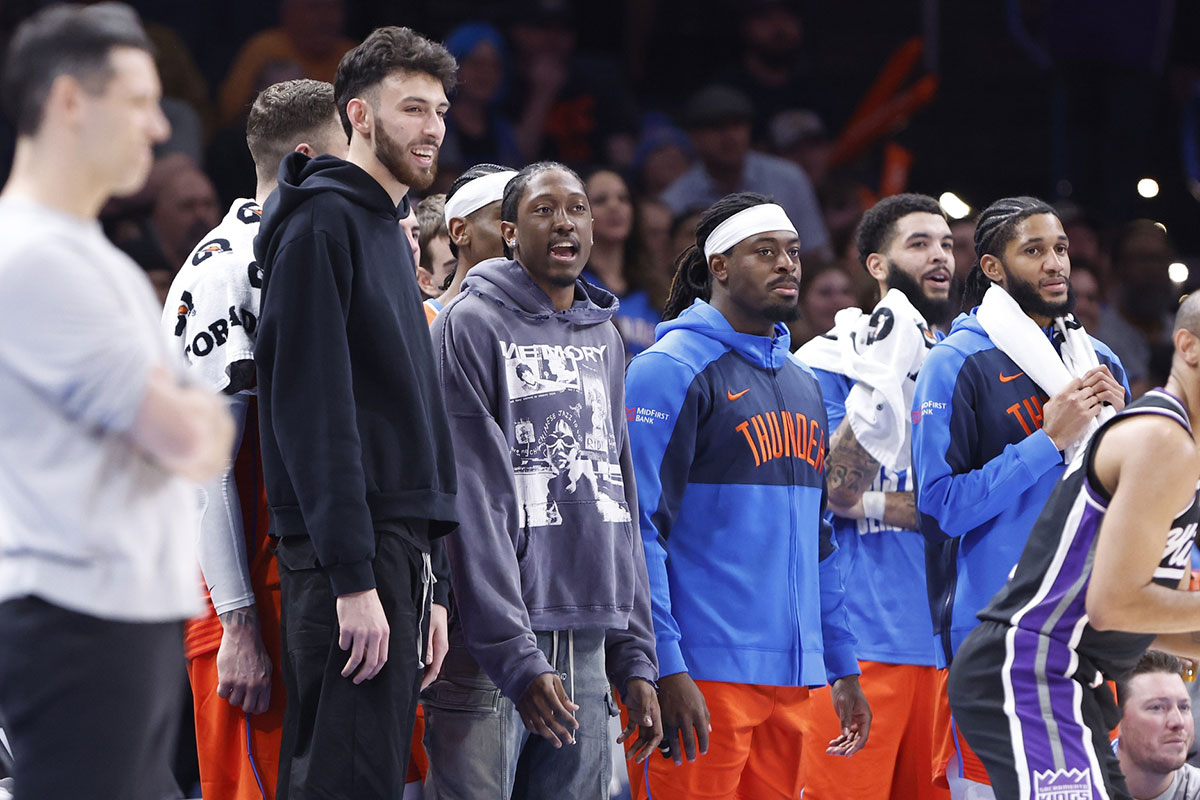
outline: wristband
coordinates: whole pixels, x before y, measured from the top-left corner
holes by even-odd
[[[885,512],[886,498],[885,492],[879,491],[868,491],[863,493],[861,500],[863,510],[864,518],[869,519],[882,521]]]

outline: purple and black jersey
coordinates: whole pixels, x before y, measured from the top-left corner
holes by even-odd
[[[1096,478],[1093,461],[1099,443],[1111,427],[1136,415],[1155,414],[1173,419],[1191,433],[1188,415],[1181,401],[1161,390],[1152,390],[1100,428],[1084,452],[1068,466],[1034,526],[1011,578],[979,615],[982,622],[963,642],[950,668],[949,696],[954,718],[967,741],[987,768],[996,796],[1038,800],[1085,798],[1092,800],[1123,800],[1130,797],[1107,738],[1120,716],[1105,680],[1119,680],[1129,672],[1154,639],[1154,635],[1097,630],[1090,625],[1085,604],[1099,531],[1111,497]],[[1200,513],[1195,496],[1176,516],[1152,581],[1165,587],[1178,588],[1185,575]]]

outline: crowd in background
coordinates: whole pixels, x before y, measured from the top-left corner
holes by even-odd
[[[1184,223],[1197,210],[1189,170],[1200,141],[1188,124],[1195,109],[1200,63],[1184,44],[1200,18],[1187,4],[1122,0],[1007,2],[972,11],[914,2],[851,12],[793,0],[634,2],[603,7],[563,0],[510,4],[492,2],[392,3],[345,0],[282,0],[277,5],[215,2],[178,8],[140,2],[157,54],[172,131],[143,190],[104,209],[105,230],[165,292],[183,259],[233,198],[253,194],[253,170],[244,135],[248,103],[265,85],[299,76],[329,81],[358,33],[380,24],[407,24],[442,38],[461,66],[432,193],[443,192],[465,167],[486,161],[516,168],[544,157],[563,161],[589,176],[589,191],[604,190],[597,208],[597,244],[589,274],[626,301],[622,327],[632,354],[649,344],[669,286],[675,257],[691,239],[699,211],[727,192],[745,188],[774,196],[798,224],[804,249],[803,317],[793,332],[798,343],[829,329],[837,309],[874,303],[875,285],[857,264],[852,235],[860,214],[880,196],[908,189],[937,195],[952,190],[978,209],[1003,191],[1055,199],[1067,226],[1082,321],[1120,355],[1137,390],[1161,381],[1169,358],[1167,317],[1181,294],[1200,280],[1200,268],[1187,273],[1188,254],[1200,252],[1200,231]],[[962,277],[973,263],[971,209],[953,207],[957,271]],[[0,33],[8,32],[40,3],[16,1],[0,8]],[[0,137],[0,170],[5,171],[12,135],[4,122]],[[1156,197],[1143,197],[1139,176],[1156,175]]]

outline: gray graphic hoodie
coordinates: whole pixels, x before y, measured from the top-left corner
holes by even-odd
[[[460,529],[445,539],[451,562],[455,615],[451,623],[451,641],[460,641],[508,698],[518,702],[535,676],[554,671],[537,646],[534,631],[606,630],[606,666],[610,680],[623,691],[629,678],[657,679],[647,574],[637,522],[636,492],[624,412],[624,349],[611,319],[618,305],[613,295],[579,280],[573,307],[560,312],[515,260],[490,259],[472,268],[463,284],[462,292],[432,324],[435,356],[450,421],[459,480]]]

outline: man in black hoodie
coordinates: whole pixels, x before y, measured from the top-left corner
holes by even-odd
[[[456,66],[448,51],[407,28],[378,28],[342,60],[335,81],[335,99],[349,142],[348,158],[290,156],[281,164],[278,190],[267,200],[254,250],[263,269],[262,310],[257,351],[263,467],[281,581],[284,676],[287,698],[277,798],[391,798],[404,783],[419,685],[435,678],[445,651],[447,584],[439,538],[454,528],[456,482],[450,435],[411,258],[398,221],[409,213],[407,191],[432,183]]]

